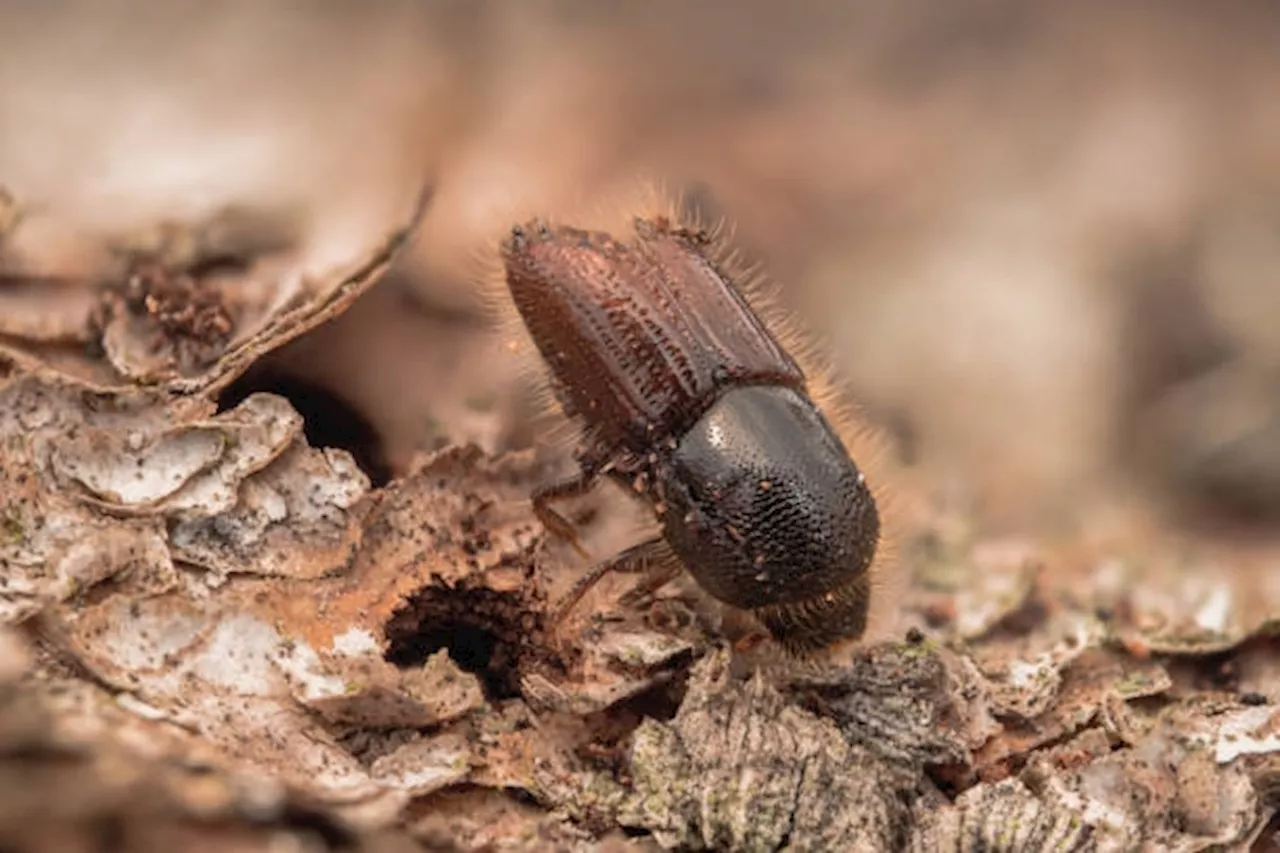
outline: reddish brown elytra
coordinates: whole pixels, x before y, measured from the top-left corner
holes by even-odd
[[[511,299],[550,373],[553,392],[567,414],[580,420],[584,434],[575,454],[581,472],[574,479],[541,487],[532,497],[536,514],[551,532],[577,543],[573,528],[550,504],[585,493],[602,477],[613,479],[649,502],[661,526],[661,534],[591,569],[565,601],[568,608],[608,571],[641,563],[659,566],[643,589],[650,592],[686,568],[707,593],[733,607],[751,611],[783,646],[800,653],[860,637],[866,629],[872,588],[870,575],[881,537],[881,512],[862,472],[811,396],[805,372],[711,258],[706,234],[657,218],[635,220],[633,238],[623,241],[609,234],[534,222],[515,228],[501,249]]]

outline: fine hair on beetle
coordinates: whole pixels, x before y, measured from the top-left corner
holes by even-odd
[[[554,217],[515,217],[490,260],[485,293],[502,319],[507,340],[523,354],[548,402],[574,426],[575,476],[538,485],[531,496],[535,513],[550,534],[569,543],[588,563],[580,580],[560,602],[554,621],[561,621],[605,573],[643,569],[642,580],[622,603],[641,601],[686,570],[702,590],[725,607],[750,614],[785,651],[806,656],[880,638],[889,626],[902,581],[896,568],[897,507],[888,487],[888,443],[845,395],[815,341],[782,307],[770,282],[738,257],[724,226],[706,227],[661,188],[643,184],[636,204]],[[556,504],[585,494],[609,480],[651,508],[657,533],[615,555],[589,555]]]

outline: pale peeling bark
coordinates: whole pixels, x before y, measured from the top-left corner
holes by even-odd
[[[467,848],[507,826],[516,849],[587,849],[622,829],[645,832],[641,848],[734,850],[1125,850],[1143,842],[1185,851],[1240,843],[1256,834],[1273,810],[1280,740],[1275,709],[1252,694],[1274,691],[1274,670],[1261,669],[1249,692],[1190,690],[1175,685],[1175,670],[1227,649],[1245,666],[1266,646],[1265,602],[1234,593],[1220,631],[1170,643],[1184,606],[1202,612],[1213,591],[1166,562],[1162,597],[1126,592],[1123,615],[1100,619],[1091,597],[1111,595],[1102,583],[1075,597],[1004,550],[922,530],[928,549],[907,558],[917,577],[903,611],[930,615],[937,627],[903,641],[868,647],[842,667],[793,667],[774,657],[733,654],[718,633],[727,625],[695,594],[675,589],[644,613],[617,606],[625,581],[594,601],[592,614],[554,635],[546,621],[553,595],[582,568],[534,525],[525,496],[544,470],[529,454],[491,458],[474,448],[446,448],[383,489],[373,489],[344,452],[309,449],[285,400],[262,394],[218,415],[204,402],[141,391],[90,391],[59,375],[14,364],[5,385],[5,620],[39,638],[34,663],[7,668],[13,701],[58,696],[45,713],[67,725],[92,725],[89,751],[137,750],[136,732],[168,733],[176,755],[200,755],[231,776],[248,771],[364,832],[402,825],[422,840],[449,836]],[[193,818],[162,797],[141,817],[116,799],[101,807],[151,833]],[[972,596],[985,586],[1004,590],[981,625],[941,617],[947,596]],[[471,825],[449,805],[459,795],[495,818]],[[142,764],[138,784],[172,786],[173,779]],[[445,650],[448,644],[482,657],[463,671]],[[73,833],[81,815],[56,817]]]

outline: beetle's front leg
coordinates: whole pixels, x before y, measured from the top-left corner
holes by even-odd
[[[583,496],[593,488],[599,476],[598,471],[584,468],[576,477],[538,487],[531,495],[531,501],[534,514],[546,530],[562,540],[567,541],[577,554],[585,559],[592,559],[581,543],[577,531],[572,523],[552,507],[552,503]]]

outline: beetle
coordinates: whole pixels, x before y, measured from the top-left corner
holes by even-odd
[[[560,619],[605,573],[644,564],[657,567],[641,590],[652,592],[686,569],[703,590],[726,605],[752,613],[787,651],[806,653],[862,637],[867,629],[875,566],[885,533],[878,494],[811,392],[812,379],[727,273],[710,232],[658,215],[634,217],[625,240],[608,233],[534,218],[512,228],[499,247],[507,294],[549,374],[551,392],[565,413],[582,427],[575,453],[577,475],[537,487],[530,498],[542,526],[585,555],[573,526],[552,504],[587,494],[602,478],[616,482],[649,504],[660,526],[659,534],[593,566],[563,600]]]

